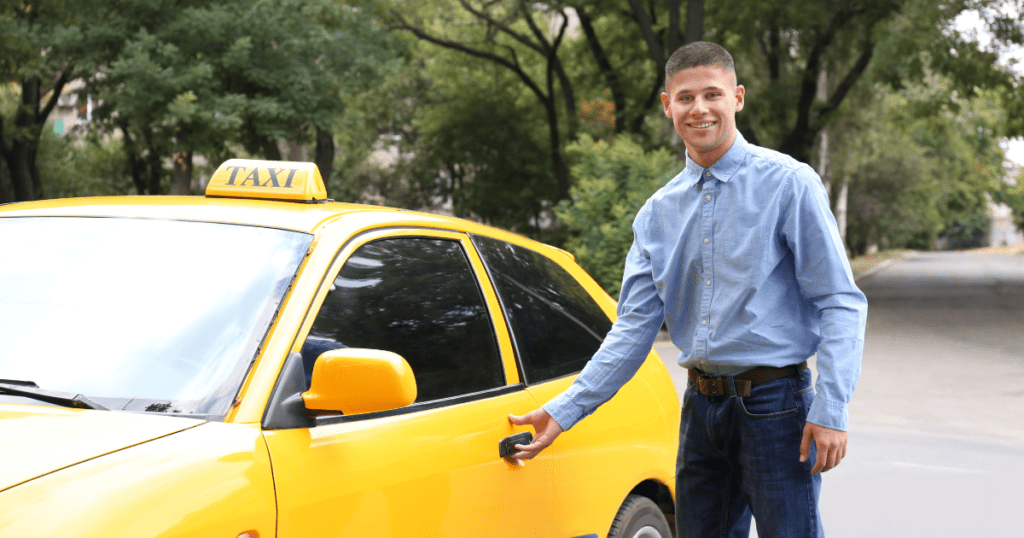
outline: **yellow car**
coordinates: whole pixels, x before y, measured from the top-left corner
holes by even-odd
[[[132,197],[53,200],[0,206],[0,538],[293,537],[669,537],[680,404],[664,365],[653,352],[639,372],[613,399],[537,458],[524,463],[501,456],[530,429],[509,424],[508,414],[526,414],[566,388],[597,348],[614,318],[615,303],[562,251],[498,229],[437,215],[328,201],[320,174],[312,164],[230,159],[211,178],[205,197]]]

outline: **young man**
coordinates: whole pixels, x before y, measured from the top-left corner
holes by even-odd
[[[810,167],[776,152],[748,144],[735,128],[735,114],[744,108],[745,89],[737,83],[732,57],[719,45],[696,41],[677,50],[667,62],[663,109],[686,145],[687,167],[647,201],[634,220],[634,242],[626,260],[617,320],[600,349],[570,388],[540,408],[522,417],[509,417],[514,424],[533,424],[538,436],[515,457],[529,460],[609,398],[635,373],[647,354],[663,321],[680,353],[679,364],[689,370],[690,382],[683,399],[676,491],[677,532],[679,537],[748,536],[752,514],[761,538],[823,535],[817,505],[822,471],[833,469],[846,454],[847,405],[859,375],[867,308],[866,299],[855,284],[821,180]],[[816,352],[818,376],[815,395],[805,360]]]

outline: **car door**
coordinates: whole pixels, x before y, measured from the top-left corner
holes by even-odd
[[[319,353],[340,346],[381,349],[401,354],[412,368],[419,389],[416,401],[406,408],[363,415],[319,417],[315,427],[274,430],[265,433],[272,460],[279,511],[278,535],[282,537],[324,536],[511,537],[546,536],[546,528],[534,516],[548,507],[550,478],[542,465],[509,463],[498,456],[499,440],[528,428],[511,426],[506,419],[509,413],[523,414],[538,405],[520,382],[508,335],[493,290],[479,285],[483,267],[464,234],[424,229],[378,231],[360,236],[342,248],[299,336],[307,374]]]
[[[543,404],[566,390],[601,345],[612,324],[614,305],[610,298],[565,255],[553,249],[542,252],[522,245],[483,235],[473,235],[473,242],[485,264],[504,309],[527,390]],[[552,534],[561,536],[606,535],[620,505],[633,488],[650,476],[650,469],[671,469],[675,458],[673,439],[678,433],[678,422],[672,432],[664,416],[678,415],[677,401],[665,409],[658,409],[662,387],[647,386],[647,377],[641,374],[627,384],[592,416],[574,426],[532,462],[539,466],[550,466],[552,484],[550,512],[559,515],[550,522]]]

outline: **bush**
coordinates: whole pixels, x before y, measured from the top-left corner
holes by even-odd
[[[650,196],[673,177],[679,166],[668,148],[646,152],[626,135],[620,135],[609,142],[595,140],[584,134],[578,141],[569,145],[566,151],[576,183],[570,190],[573,202],[562,202],[555,210],[556,217],[571,234],[564,247],[575,256],[579,264],[613,297],[617,297],[620,290],[623,265],[632,241],[632,223],[636,214]]]

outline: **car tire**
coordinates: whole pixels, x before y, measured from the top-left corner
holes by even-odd
[[[649,498],[640,495],[630,494],[620,508],[613,522],[607,538],[672,538],[672,533],[665,517],[660,508]]]

